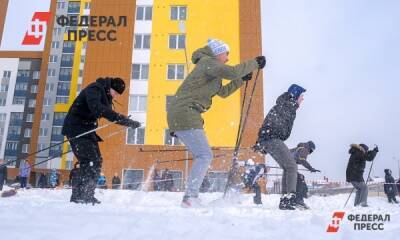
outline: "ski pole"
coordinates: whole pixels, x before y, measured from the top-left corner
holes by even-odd
[[[184,161],[188,160],[191,161],[194,159],[192,158],[183,158],[185,159],[180,159],[166,160],[162,160],[164,161],[157,160],[156,164],[171,162],[175,162]],[[212,156],[215,158],[226,156],[226,154],[218,154],[216,155]]]
[[[55,156],[51,157],[39,162],[32,165],[31,164],[31,168],[33,167],[49,161],[62,156],[71,152],[72,152],[72,150],[68,150],[68,151],[62,153],[58,156]],[[105,137],[103,138],[105,139],[109,138],[121,132],[127,128],[124,127],[117,131],[108,135]]]
[[[145,149],[141,147],[139,148],[139,152],[181,152],[188,151],[188,149],[184,148],[186,149]],[[235,148],[229,147],[211,147],[211,150],[220,151],[225,151],[232,150]],[[244,148],[238,148],[242,150],[248,150],[252,148],[242,147]]]
[[[50,146],[37,151],[29,154],[27,156],[23,158],[16,159],[0,165],[0,167],[7,166],[8,164],[23,160],[25,160],[29,157],[36,154],[44,151],[59,145],[63,144],[68,141],[70,141],[67,139],[63,141],[52,145],[50,145]],[[102,129],[111,125],[112,124],[116,123],[118,121],[114,121],[109,123],[91,130],[78,135],[72,138],[70,138],[70,140],[75,139],[96,131]],[[129,115],[128,118],[130,117]]]
[[[235,163],[237,159],[237,153],[241,143],[241,138],[244,131],[244,127],[246,124],[247,120],[247,116],[249,112],[251,106],[252,100],[254,93],[260,70],[258,68],[254,82],[252,91],[249,98],[249,101],[246,113],[246,115],[244,115],[244,119],[241,118],[243,118],[244,106],[246,95],[247,88],[248,84],[248,81],[246,82],[242,104],[241,114],[240,119],[238,131],[236,141],[234,153],[230,170],[228,174],[228,177],[227,182],[225,186],[223,197],[224,199],[226,196],[226,194],[231,183],[233,175],[233,171],[235,167]]]

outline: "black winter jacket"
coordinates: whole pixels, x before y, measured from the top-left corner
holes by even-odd
[[[3,183],[7,180],[7,166],[6,165],[2,166],[0,166],[0,182]],[[2,163],[0,164],[0,165],[4,164]]]
[[[349,154],[351,154],[347,167],[346,172],[346,181],[349,182],[364,182],[363,174],[365,169],[366,161],[373,161],[377,153],[377,151],[373,150],[366,152],[365,151],[360,145],[356,144],[352,144],[350,150],[349,149]]]
[[[97,120],[103,117],[110,121],[119,121],[127,118],[121,114],[115,112],[112,108],[112,98],[110,94],[111,83],[111,79],[105,78],[106,79],[101,78],[96,80],[96,82],[92,83],[82,90],[78,96],[74,101],[65,118],[62,131],[62,134],[70,138],[91,130],[96,129],[98,125]],[[97,141],[102,141],[94,132],[92,134],[88,134],[87,136]]]
[[[392,175],[386,173],[385,176],[384,192],[389,195],[391,195],[396,194],[396,186],[395,181]]]
[[[276,104],[269,112],[265,118],[262,126],[258,134],[258,138],[257,142],[260,142],[273,139],[279,139],[283,141],[287,140],[291,133],[294,121],[296,117],[296,111],[299,106],[293,97],[287,92],[286,92],[277,98]]]

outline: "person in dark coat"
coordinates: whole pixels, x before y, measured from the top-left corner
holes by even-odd
[[[309,208],[306,204],[305,205],[304,198],[307,198],[308,188],[308,187],[305,181],[305,176],[302,174],[299,173],[297,174],[298,176],[296,190],[296,203],[302,207],[306,209],[310,209]]]
[[[399,178],[396,183],[397,189],[397,191],[400,197],[400,178]]]
[[[208,173],[207,173],[204,178],[202,183],[200,187],[200,191],[201,193],[208,192],[210,190],[211,184],[208,177]]]
[[[3,160],[0,160],[0,191],[2,191],[4,183],[7,181],[7,165],[3,165]]]
[[[390,169],[386,169],[384,170],[385,174],[385,178],[384,191],[388,198],[388,202],[391,203],[398,203],[397,199],[396,201],[396,197],[397,191],[395,181],[392,175],[392,173]]]
[[[140,123],[114,111],[112,108],[112,100],[116,97],[124,92],[125,88],[125,82],[120,78],[106,78],[100,78],[83,89],[74,101],[65,118],[62,131],[62,134],[66,136],[70,143],[72,150],[80,165],[80,176],[78,186],[81,199],[76,199],[75,203],[101,203],[94,196],[97,181],[101,170],[102,162],[102,158],[98,144],[102,140],[94,131],[77,138],[78,135],[86,133],[89,131],[94,130],[98,127],[98,119],[105,118],[110,121],[124,126],[131,127],[132,129],[140,127]]]
[[[74,165],[74,168],[70,171],[69,178],[69,183],[72,189],[72,194],[70,200],[72,202],[74,202],[80,199],[81,199],[81,194],[78,187],[80,175],[79,163],[77,161]]]
[[[45,174],[43,173],[41,173],[41,174],[38,181],[38,187],[41,188],[46,188],[47,186],[47,179]]]
[[[112,189],[119,189],[120,187],[121,181],[117,173],[115,173],[112,179]]]
[[[279,205],[279,209],[286,210],[294,210],[295,206],[297,177],[297,164],[284,141],[288,139],[291,133],[295,118],[296,118],[296,112],[303,100],[303,93],[307,90],[298,85],[294,84],[289,87],[288,91],[279,96],[274,107],[269,112],[265,118],[261,128],[258,133],[258,138],[254,148],[255,151],[265,155],[269,153],[275,160],[283,170],[284,174],[284,178],[282,180],[282,196]]]
[[[162,179],[160,175],[158,170],[156,169],[154,170],[153,179],[153,190],[156,191],[161,191],[162,189],[162,183],[161,181]]]
[[[170,169],[165,169],[162,175],[163,187],[164,185],[163,190],[166,191],[173,191],[174,184],[173,179],[173,177],[169,170]]]
[[[298,144],[297,147],[290,150],[297,164],[303,165],[306,169],[313,173],[317,172],[321,171],[316,169],[311,166],[311,165],[307,160],[308,156],[315,151],[316,147],[313,141],[309,141],[307,142]],[[296,204],[301,208],[309,209],[309,207],[305,204],[304,199],[304,189],[308,188],[305,182],[305,178],[303,174],[297,173],[296,198]]]
[[[260,205],[262,204],[261,187],[258,182],[260,178],[264,177],[267,171],[265,164],[255,164],[253,163],[255,162],[247,160],[244,166],[246,170],[245,171],[243,178],[245,187],[255,192],[255,197],[254,195],[253,200],[254,204]]]
[[[355,206],[361,205],[363,207],[368,207],[367,201],[368,193],[368,187],[364,180],[363,175],[366,163],[366,161],[373,161],[375,157],[378,152],[378,147],[376,147],[372,150],[369,150],[368,146],[364,144],[351,144],[349,152],[350,156],[346,171],[346,181],[352,184],[356,190],[356,195],[354,205]]]

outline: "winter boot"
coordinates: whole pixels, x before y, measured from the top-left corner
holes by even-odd
[[[93,205],[98,204],[99,204],[102,202],[100,201],[96,198],[94,196],[85,201],[87,204],[90,203]]]
[[[284,210],[295,210],[295,206],[294,199],[292,200],[293,197],[292,196],[293,193],[289,193],[291,194],[286,194],[281,197],[279,205],[279,209]],[[294,197],[295,199],[295,195],[294,193]],[[290,202],[293,201],[293,203]]]
[[[261,198],[261,196],[257,196],[257,195],[253,197],[253,200],[254,204],[259,205],[263,204],[262,203]]]
[[[184,196],[183,201],[182,199],[181,207],[186,208],[193,208],[202,207],[201,201],[198,197],[194,197]]]

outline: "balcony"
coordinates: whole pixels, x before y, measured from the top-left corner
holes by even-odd
[[[19,141],[20,139],[20,134],[8,134],[7,137],[7,141]]]
[[[17,150],[9,149],[5,149],[5,151],[4,156],[7,157],[17,156],[18,152]]]
[[[61,59],[61,65],[59,66],[64,67],[72,67],[73,65],[73,60],[71,59]]]

